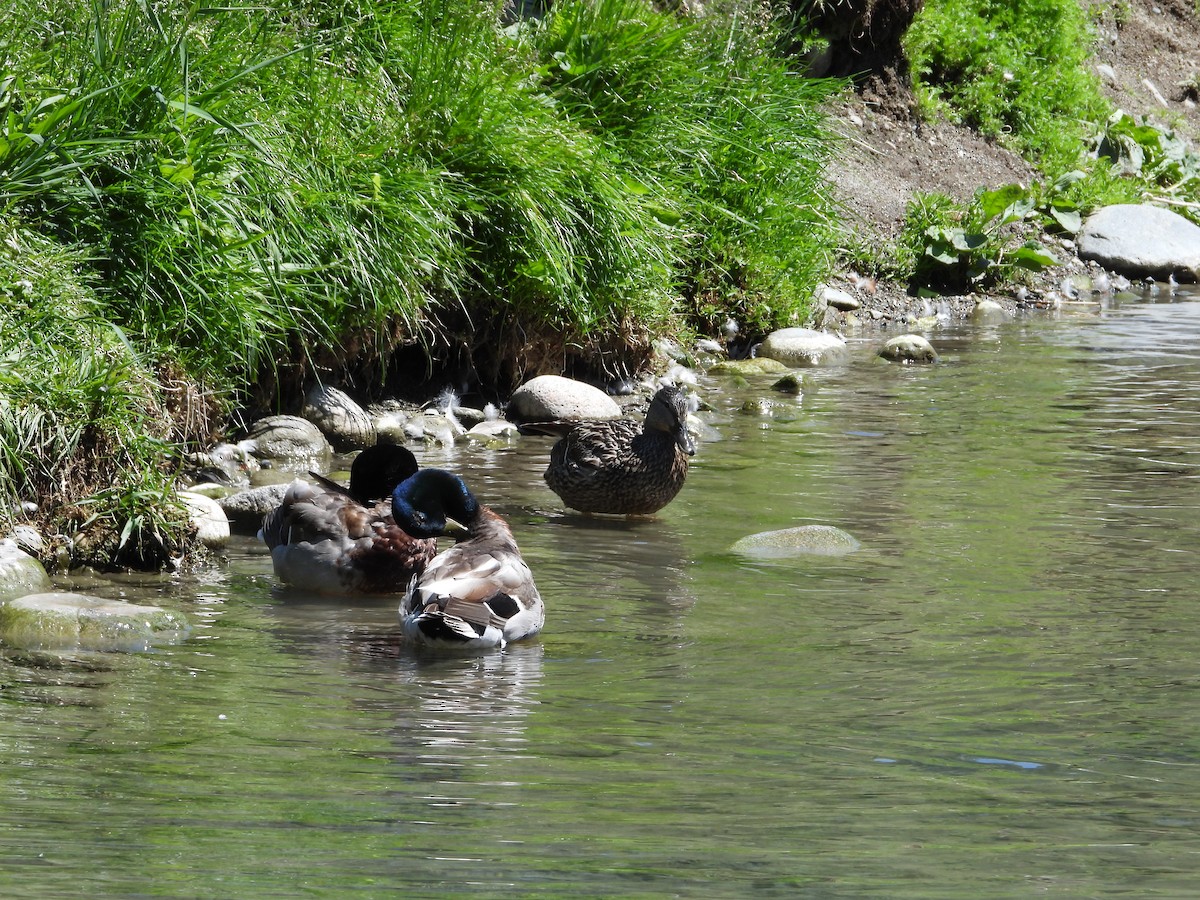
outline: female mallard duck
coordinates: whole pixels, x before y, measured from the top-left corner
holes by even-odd
[[[296,481],[289,487],[280,505],[265,516],[259,537],[270,548],[275,574],[284,582],[316,592],[344,594],[375,594],[403,592],[414,575],[421,572],[436,552],[436,540],[415,539],[395,524],[390,515],[389,497],[396,486],[419,469],[412,453],[401,446],[377,445],[361,452],[352,463],[348,489],[312,472],[317,485]]]
[[[661,509],[679,493],[687,475],[690,456],[695,454],[695,443],[687,428],[687,400],[682,391],[671,386],[660,389],[651,401],[643,423],[625,419],[571,423],[535,423],[522,428],[561,436],[553,448],[543,478],[566,505],[581,512],[626,515],[649,515]]]
[[[403,630],[408,639],[423,645],[469,649],[498,647],[539,633],[544,621],[544,606],[528,566],[524,561],[507,523],[499,515],[479,503],[460,477],[441,469],[423,469],[401,483],[391,497],[394,521],[414,538],[430,538],[454,533],[460,541],[433,559],[413,582],[399,609]]]

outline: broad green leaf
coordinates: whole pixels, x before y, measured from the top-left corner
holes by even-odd
[[[1072,234],[1077,234],[1082,226],[1082,219],[1079,209],[1061,208],[1056,204],[1050,207],[1049,214],[1063,230]]]
[[[1038,243],[1022,245],[1010,255],[1010,260],[1014,265],[1031,270],[1039,270],[1058,264],[1057,258]]]
[[[1028,196],[1026,189],[1018,184],[1010,184],[994,190],[980,192],[978,196],[978,202],[985,221],[989,221],[1000,216],[1024,198]]]
[[[986,235],[974,232],[967,232],[961,229],[953,229],[950,233],[950,239],[952,246],[960,252],[971,253],[983,247],[989,242]]]
[[[950,245],[943,243],[927,246],[924,252],[925,256],[944,266],[953,266],[958,264],[959,260],[959,255]]]
[[[1065,190],[1074,184],[1085,179],[1088,175],[1084,171],[1076,169],[1065,173],[1057,178],[1051,187],[1051,191],[1057,193]]]

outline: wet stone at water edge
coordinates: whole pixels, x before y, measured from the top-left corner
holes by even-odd
[[[140,651],[155,645],[175,643],[187,636],[190,627],[183,615],[163,608],[67,592],[48,592],[24,596],[0,606],[0,641],[9,646],[24,649],[62,649]]]

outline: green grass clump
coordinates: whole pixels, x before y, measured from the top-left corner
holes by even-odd
[[[1096,77],[1087,65],[1092,40],[1087,15],[1077,0],[931,0],[917,17],[906,37],[905,48],[911,61],[919,103],[926,108],[999,139],[1056,176],[1075,166],[1081,149],[1095,123],[1103,121],[1109,112]]]
[[[779,34],[763,8],[751,3],[730,3],[725,14],[687,23],[629,0],[595,4],[563,3],[535,40],[542,59],[544,83],[565,115],[612,146],[629,165],[628,189],[644,196],[657,217],[671,226],[673,265],[697,325],[708,328],[730,316],[756,334],[806,318],[813,287],[830,265],[832,210],[822,179],[823,165],[833,145],[823,125],[821,104],[840,83],[800,78],[774,50]]]
[[[68,527],[74,534],[76,560],[83,562],[161,567],[183,546],[180,538],[186,521],[173,500],[173,480],[167,463],[179,418],[170,415],[157,378],[119,329],[101,316],[94,293],[79,277],[82,260],[79,254],[33,233],[6,226],[0,238],[0,466],[0,521],[8,525],[20,517],[46,524],[51,535]]]

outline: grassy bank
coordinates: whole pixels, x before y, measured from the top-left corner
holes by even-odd
[[[244,7],[178,2],[15,0],[0,15],[5,42],[0,81],[0,284],[4,357],[0,364],[0,494],[8,522],[30,515],[50,533],[72,536],[76,559],[105,564],[157,564],[186,538],[167,498],[176,462],[187,446],[206,440],[234,408],[287,409],[315,376],[351,384],[364,396],[402,388],[431,372],[499,394],[538,371],[574,371],[603,379],[642,366],[657,335],[706,329],[730,316],[751,332],[802,321],[827,260],[832,216],[819,175],[829,145],[818,106],[833,85],[800,79],[776,52],[774,23],[757,2],[730,2],[695,20],[627,0],[558,3],[543,22],[501,27],[501,3],[268,2]]]

